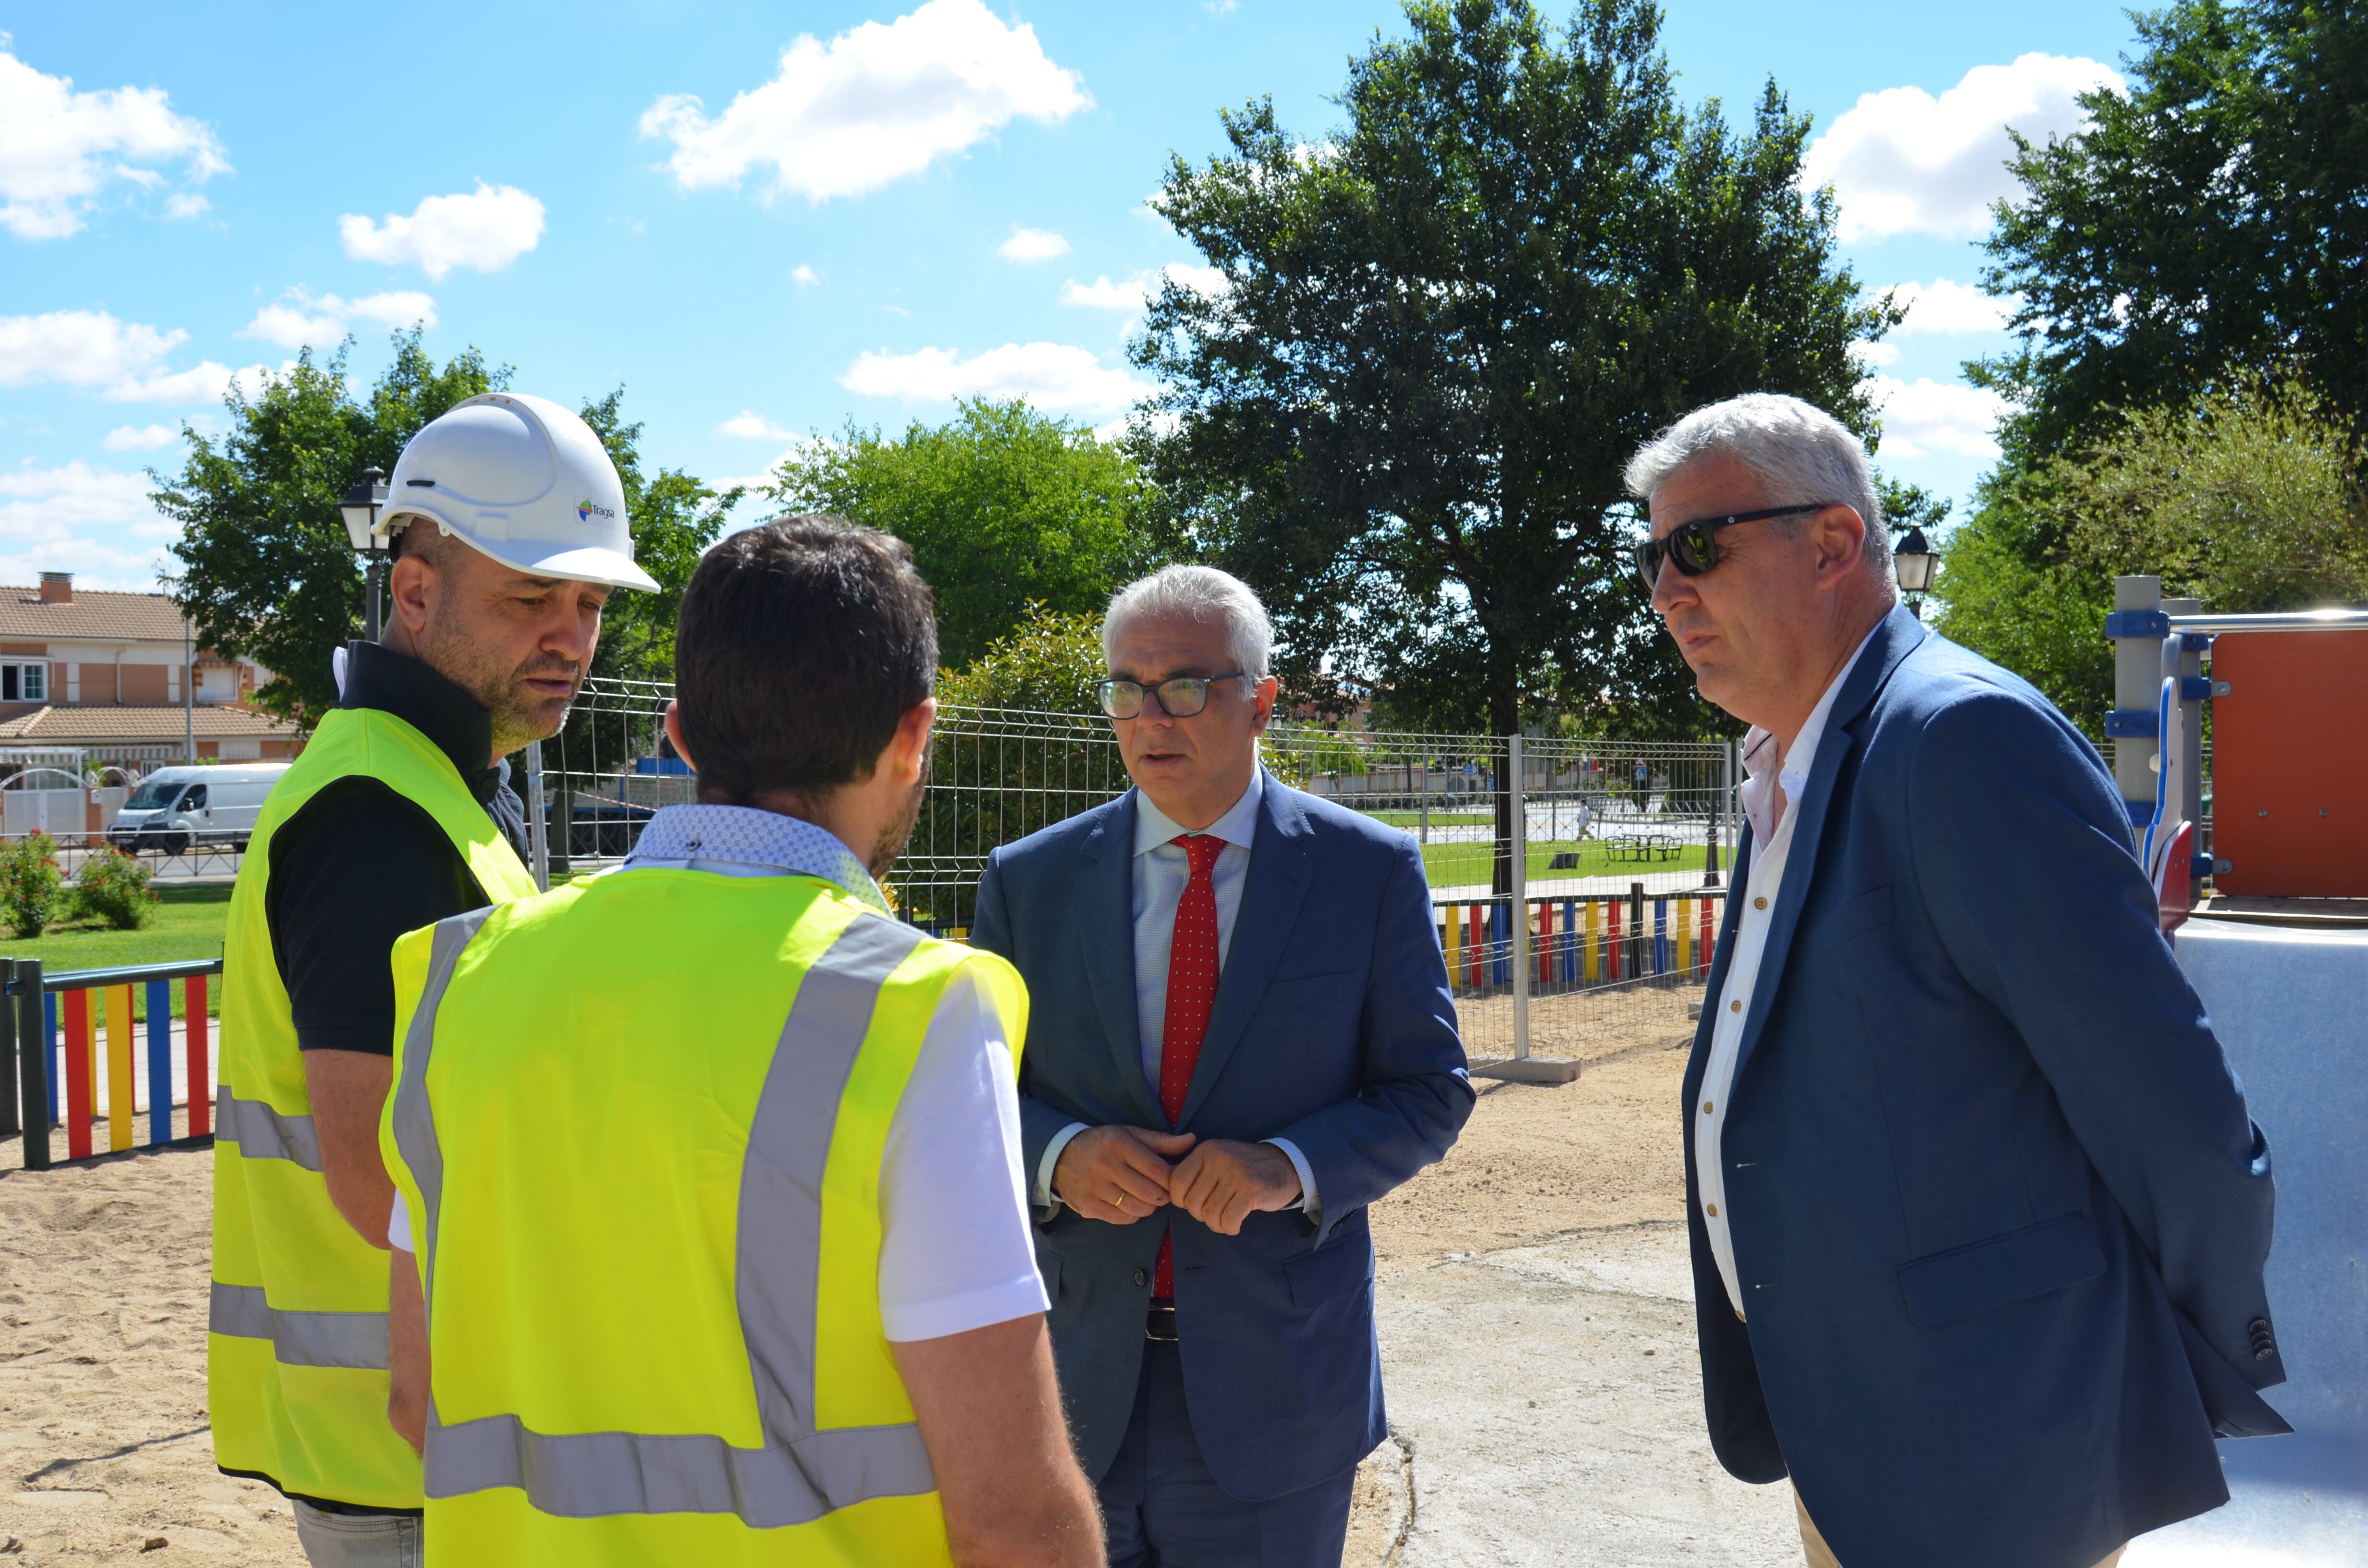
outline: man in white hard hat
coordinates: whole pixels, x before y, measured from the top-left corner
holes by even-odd
[[[300,1540],[314,1568],[410,1568],[419,1561],[423,1476],[416,1454],[389,1425],[387,1223],[393,1190],[379,1153],[377,1124],[390,1085],[395,1001],[389,955],[402,933],[535,891],[523,861],[524,812],[508,784],[507,755],[560,729],[590,663],[609,592],[657,585],[633,563],[621,483],[596,434],[575,415],[541,398],[496,392],[464,401],[418,432],[397,460],[380,528],[395,548],[382,640],[348,648],[341,698],[268,801],[241,869],[227,928],[210,1334],[210,1412],[220,1468],[268,1482],[293,1501]]]

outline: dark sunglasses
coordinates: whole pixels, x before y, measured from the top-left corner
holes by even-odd
[[[1149,687],[1129,679],[1110,678],[1098,682],[1095,689],[1104,712],[1112,719],[1124,720],[1136,718],[1142,712],[1146,693],[1154,694],[1162,710],[1175,718],[1193,717],[1204,710],[1212,685],[1221,681],[1246,677],[1247,672],[1238,671],[1213,676],[1176,676]]]
[[[1773,507],[1694,520],[1678,525],[1666,536],[1643,538],[1634,547],[1634,562],[1649,597],[1656,587],[1664,558],[1673,563],[1682,575],[1692,578],[1715,567],[1720,557],[1715,537],[1720,530],[1741,523],[1824,510],[1831,502]]]

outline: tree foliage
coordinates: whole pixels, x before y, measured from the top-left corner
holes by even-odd
[[[361,400],[351,394],[345,371],[350,340],[321,363],[305,348],[287,372],[266,376],[253,392],[234,382],[224,399],[230,429],[217,440],[183,426],[190,450],[181,473],[169,479],[152,471],[154,505],[184,530],[170,549],[179,569],[165,580],[173,599],[193,622],[198,643],[229,657],[253,657],[271,673],[254,696],[258,707],[309,729],[336,700],[331,653],[352,637],[364,608],[364,578],[337,509],[338,499],[368,466],[391,472],[402,447],[418,428],[467,397],[507,385],[508,369],[488,366],[473,347],[439,366],[425,352],[418,328],[394,335],[394,358]]]
[[[941,671],[936,694],[942,706],[1099,715],[1094,687],[1106,675],[1098,613],[1064,613],[1032,601],[1025,606],[1019,624],[993,642],[963,669]]]
[[[1974,517],[1952,534],[1946,567],[1937,583],[1950,636],[2021,672],[2092,731],[2112,701],[2112,654],[2102,629],[2116,574],[2160,574],[2167,597],[2201,598],[2212,610],[2248,614],[2368,599],[2368,458],[2347,421],[2309,386],[2239,374],[2187,405],[2142,409],[2119,415],[2107,435],[2078,455],[1992,476]]]
[[[2024,192],[1998,209],[1985,287],[2020,301],[2011,323],[2022,339],[2017,353],[1974,367],[1975,377],[2021,405],[2007,429],[2009,454],[2043,461],[2109,429],[2116,410],[2185,404],[2221,383],[2232,369],[2275,374],[2294,366],[2355,428],[2368,419],[2368,6],[2325,0],[2181,0],[2135,19],[2144,50],[2128,66],[2129,95],[2100,89],[2081,100],[2094,121],[2086,131],[2040,146],[2021,141],[2012,166]]]
[[[809,445],[782,462],[766,494],[793,510],[838,514],[905,539],[936,595],[942,659],[951,667],[962,668],[1022,621],[1030,604],[1072,616],[1099,610],[1112,591],[1155,562],[1148,527],[1154,499],[1141,470],[1121,449],[1019,402],[965,401],[954,419],[939,427],[914,423],[896,439],[850,425],[838,438]]]
[[[1406,39],[1378,41],[1350,66],[1343,127],[1323,141],[1294,137],[1263,99],[1222,118],[1230,150],[1198,168],[1177,157],[1152,205],[1224,275],[1224,288],[1204,293],[1172,279],[1151,307],[1134,358],[1167,385],[1137,431],[1184,550],[1223,562],[1258,587],[1279,623],[1281,672],[1300,700],[1339,700],[1345,682],[1369,687],[1388,723],[1507,734],[1556,701],[1583,700],[1612,725],[1712,723],[1634,579],[1625,551],[1636,525],[1620,475],[1641,441],[1695,405],[1748,390],[1793,392],[1869,434],[1876,425],[1847,348],[1896,323],[1835,260],[1830,193],[1803,198],[1797,184],[1807,126],[1770,82],[1743,131],[1730,130],[1715,100],[1688,113],[1676,100],[1648,0],[1588,0],[1559,33],[1525,0],[1415,0]]]

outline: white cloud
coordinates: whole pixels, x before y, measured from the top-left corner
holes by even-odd
[[[2010,298],[1992,297],[1975,287],[1946,278],[1935,278],[1930,285],[1910,281],[1896,285],[1890,291],[1897,302],[1908,307],[1908,314],[1893,335],[1966,335],[2003,331],[2016,301]]]
[[[235,380],[249,396],[257,393],[263,380],[275,374],[283,374],[293,368],[294,360],[283,361],[277,370],[260,363],[235,369],[210,359],[189,369],[133,378],[107,388],[103,395],[109,402],[149,402],[182,404],[220,402]]]
[[[152,424],[144,426],[121,426],[110,430],[102,439],[102,447],[108,451],[150,450],[170,444],[179,438],[180,433],[176,427],[159,424]]]
[[[791,278],[801,287],[810,287],[818,284],[820,280],[818,274],[811,265],[802,264],[792,269]]]
[[[2038,142],[2076,131],[2087,122],[2077,96],[2100,86],[2123,91],[2120,74],[2091,59],[2023,54],[2011,64],[1977,66],[1937,98],[1917,86],[1896,87],[1863,96],[1812,143],[1804,157],[1803,181],[1809,189],[1831,184],[1839,200],[1839,235],[1846,243],[1913,232],[1958,240],[1987,233],[1991,203],[2020,189],[2004,166],[2012,151],[2009,128]]]
[[[76,310],[26,316],[0,316],[0,388],[51,382],[86,388],[118,384],[156,369],[172,351],[188,338],[183,330],[162,331],[147,324],[121,322],[108,312]]]
[[[205,197],[192,193],[177,193],[169,197],[165,205],[166,218],[176,220],[193,220],[211,210],[211,203]]]
[[[1140,313],[1165,280],[1174,280],[1188,289],[1208,295],[1223,294],[1230,285],[1225,276],[1219,268],[1193,264],[1173,264],[1160,268],[1133,273],[1116,282],[1102,275],[1088,286],[1071,280],[1064,283],[1059,301],[1064,305]]]
[[[97,526],[125,527],[148,537],[169,537],[176,529],[156,513],[147,497],[153,484],[144,474],[92,468],[76,459],[59,468],[42,470],[28,465],[0,472],[0,539],[42,542],[66,540],[76,530]]]
[[[791,440],[795,438],[792,432],[750,411],[744,410],[741,414],[722,423],[716,429],[716,434],[735,438],[778,440]]]
[[[1066,238],[1055,232],[1015,226],[1011,235],[997,246],[997,254],[1008,260],[1021,263],[1030,263],[1052,259],[1069,253],[1071,246]]]
[[[155,165],[178,163],[198,182],[230,169],[222,149],[208,125],[170,111],[164,90],[126,87],[76,93],[69,77],[46,75],[16,57],[0,33],[0,224],[21,240],[65,238],[84,227],[85,215],[109,184],[120,179],[147,188],[164,182]],[[170,216],[187,215],[168,202]]]
[[[1896,363],[1901,356],[1900,348],[1888,342],[1861,340],[1852,342],[1849,347],[1849,352],[1862,369],[1887,367]]]
[[[1222,17],[1231,14],[1238,8],[1238,0],[1204,0],[1202,9],[1213,17]]]
[[[1884,374],[1873,377],[1869,387],[1881,412],[1883,458],[1917,459],[1945,451],[1983,459],[1995,458],[2000,451],[1993,435],[1997,425],[2011,407],[1999,394],[1960,382],[1938,382],[1924,377],[1910,383]]]
[[[762,85],[740,94],[712,119],[696,96],[661,96],[639,120],[644,137],[666,137],[675,144],[666,166],[679,187],[737,187],[751,171],[768,166],[775,176],[771,194],[794,193],[814,202],[873,190],[966,149],[1017,117],[1051,124],[1090,105],[1079,74],[1058,67],[1045,55],[1030,26],[1009,26],[978,0],[930,0],[888,25],[867,21],[825,43],[803,34],[784,50],[777,74]]]
[[[360,214],[341,215],[338,224],[347,256],[393,267],[416,263],[431,280],[441,280],[452,268],[465,267],[485,273],[499,270],[536,247],[545,226],[545,210],[541,200],[512,186],[490,187],[481,178],[474,192],[426,198],[408,217],[391,213],[379,222]]]
[[[1123,370],[1105,367],[1091,351],[1073,346],[1037,342],[1006,345],[964,359],[953,349],[928,347],[907,354],[867,352],[858,358],[840,379],[840,384],[859,395],[899,398],[908,402],[978,397],[999,399],[1023,398],[1041,410],[1109,414],[1126,408],[1153,390]]]
[[[289,347],[333,346],[346,336],[350,320],[360,319],[394,328],[416,324],[433,327],[438,319],[431,296],[419,291],[390,291],[349,301],[332,294],[314,297],[302,288],[290,290],[289,301],[264,306],[239,335]]]

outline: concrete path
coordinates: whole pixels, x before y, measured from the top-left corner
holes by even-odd
[[[1789,1485],[1748,1487],[1720,1471],[1703,1432],[1684,1230],[1671,1221],[1575,1233],[1384,1276],[1379,1292],[1380,1329],[1395,1445],[1368,1461],[1367,1482],[1394,1491],[1391,1540],[1361,1541],[1348,1568],[1498,1568],[1498,1564],[1796,1568],[1802,1558]]]

